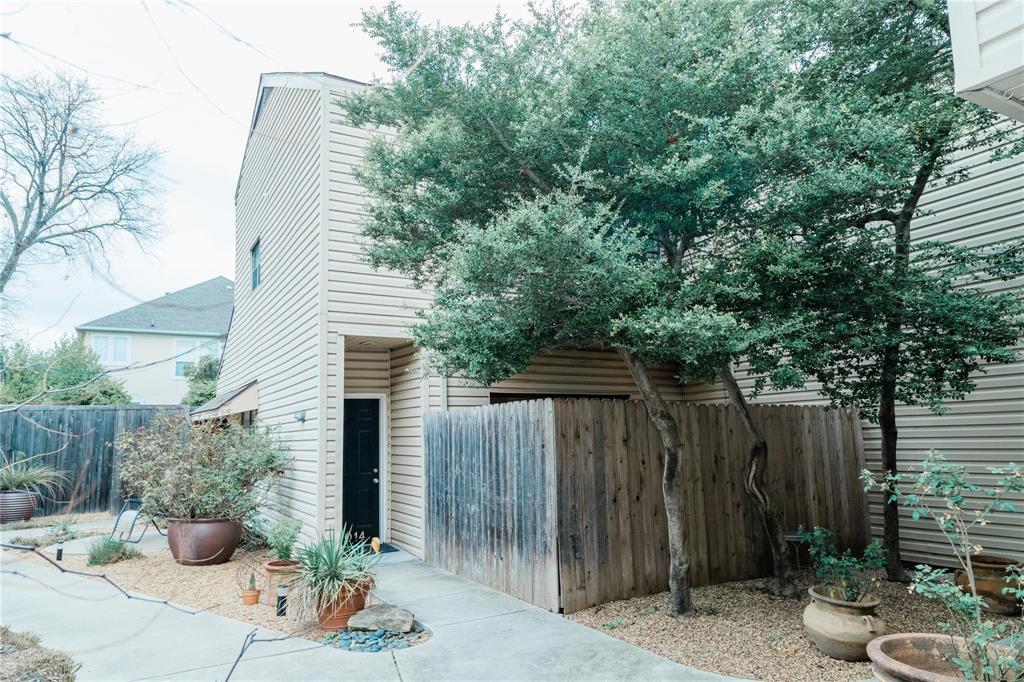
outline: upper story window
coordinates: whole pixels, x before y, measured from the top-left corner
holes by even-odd
[[[112,364],[129,363],[129,338],[125,336],[102,334],[92,334],[90,337],[90,345],[101,363]]]
[[[220,342],[213,339],[186,339],[182,338],[175,341],[174,376],[183,379],[186,375],[186,369],[201,358],[208,355],[216,357],[220,355]]]
[[[261,247],[260,242],[258,239],[250,250],[251,262],[251,275],[252,287],[253,289],[257,288],[261,281]]]

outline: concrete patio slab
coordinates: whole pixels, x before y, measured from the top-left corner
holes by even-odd
[[[690,669],[511,597],[431,567],[400,551],[383,555],[377,569],[378,596],[411,610],[432,633],[430,641],[412,648],[375,654],[343,651],[300,638],[253,644],[240,662],[231,680],[509,680],[616,680],[621,679],[724,680],[728,678]],[[183,613],[159,604],[127,599],[99,580],[64,574],[9,551],[0,556],[2,600],[0,621],[16,629],[39,633],[44,645],[68,652],[83,664],[78,680],[224,680],[251,626],[207,612]],[[282,634],[259,629],[258,637],[271,638]]]

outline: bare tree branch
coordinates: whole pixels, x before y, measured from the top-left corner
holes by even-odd
[[[142,242],[155,233],[152,185],[149,180],[158,154],[152,147],[136,144],[131,136],[112,134],[98,119],[99,100],[86,82],[61,75],[49,79],[34,75],[19,79],[4,76],[0,82],[0,244],[0,295],[28,257],[38,261],[53,257],[103,259],[107,244],[121,234]]]

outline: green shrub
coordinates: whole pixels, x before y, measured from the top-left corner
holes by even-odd
[[[281,518],[273,523],[267,534],[267,544],[273,551],[276,559],[283,561],[291,561],[294,546],[297,541],[302,524],[300,520],[289,518]]]
[[[876,540],[871,542],[865,549],[861,557],[857,557],[848,549],[841,554],[834,543],[832,530],[816,526],[812,532],[806,532],[802,526],[797,530],[800,541],[808,544],[815,572],[823,587],[831,588],[833,594],[828,596],[850,602],[856,602],[864,596],[872,586],[877,586],[879,582],[879,570],[885,567],[884,547]]]
[[[263,504],[274,482],[283,470],[286,460],[284,450],[266,428],[252,428],[207,422],[190,425],[180,414],[154,420],[149,426],[120,436],[117,444],[124,454],[121,477],[127,491],[142,498],[144,510],[156,516],[185,519],[220,518],[243,522]]]
[[[139,557],[141,553],[134,547],[120,540],[108,537],[101,537],[92,542],[89,548],[87,565],[105,565]]]

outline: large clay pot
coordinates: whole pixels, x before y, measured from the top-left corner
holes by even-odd
[[[1003,588],[1008,587],[1009,583],[1005,582],[1007,566],[1021,564],[1009,558],[980,554],[972,556],[970,560],[978,595],[984,597],[987,604],[985,610],[995,614],[1006,615],[1016,615],[1020,610],[1021,606],[1012,595],[1002,593]],[[966,592],[970,592],[968,576],[961,568],[955,572],[955,580],[957,585]]]
[[[243,527],[240,523],[226,519],[168,519],[167,535],[169,547],[173,557],[180,564],[194,566],[211,565],[223,563],[229,560],[241,540]]]
[[[364,608],[367,594],[372,586],[372,581],[367,581],[359,586],[354,592],[347,592],[342,595],[332,604],[318,615],[318,621],[321,629],[328,631],[338,631],[346,627],[351,616]]]
[[[17,490],[0,492],[0,523],[9,523],[19,521],[28,521],[33,515],[36,505],[36,495],[30,492]]]
[[[949,635],[937,634],[902,633],[879,637],[869,643],[867,651],[872,663],[872,670],[875,678],[884,682],[962,682],[963,678],[959,669],[949,658],[954,655],[964,655],[962,650],[957,652],[964,644],[963,638]],[[1005,682],[1020,682],[1024,677],[1011,673]],[[1002,655],[1006,655],[1006,649],[996,645],[988,645]]]
[[[886,633],[886,623],[874,613],[879,603],[878,599],[868,598],[858,602],[851,602],[832,597],[829,588],[815,586],[808,590],[812,600],[803,613],[803,623],[808,634],[822,652],[835,659],[850,661],[863,661],[868,659],[867,646],[870,641]]]
[[[265,563],[264,568],[266,575],[265,587],[261,593],[260,601],[266,605],[276,607],[277,601],[277,586],[281,584],[290,585],[294,580],[296,567],[300,565],[298,561],[271,560]]]

